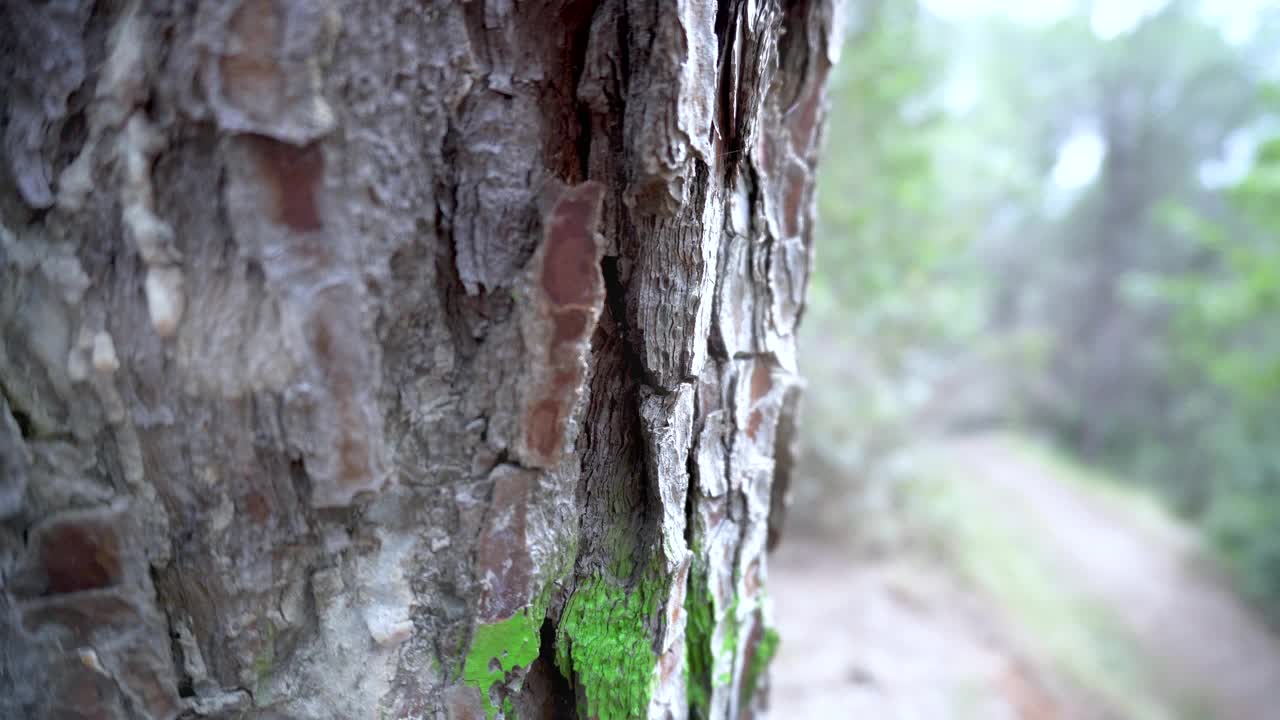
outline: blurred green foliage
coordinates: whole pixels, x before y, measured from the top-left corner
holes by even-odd
[[[863,3],[831,82],[831,107],[819,181],[820,238],[802,340],[803,370],[818,391],[807,394],[805,452],[810,481],[797,488],[808,499],[842,497],[854,505],[866,501],[889,476],[913,430],[913,415],[928,400],[932,361],[943,347],[955,347],[971,334],[981,313],[965,252],[969,237],[940,201],[946,188],[933,157],[945,119],[936,95],[942,76],[942,57],[931,48],[920,12],[910,2]],[[857,507],[802,499],[799,506],[821,510],[822,517],[810,519],[832,530],[851,522]],[[857,493],[834,492],[849,482],[860,487]]]
[[[1231,227],[1174,209],[1170,220],[1199,241],[1204,261],[1192,271],[1158,282],[1159,296],[1173,307],[1174,348],[1187,386],[1201,402],[1202,429],[1195,443],[1166,451],[1171,462],[1191,453],[1215,471],[1207,478],[1202,516],[1228,568],[1250,594],[1280,619],[1280,481],[1280,408],[1275,404],[1280,385],[1280,329],[1275,320],[1280,303],[1280,136],[1261,143],[1251,173],[1226,192],[1235,222]]]
[[[1025,398],[1037,420],[1079,456],[1117,469],[1160,490],[1184,515],[1203,523],[1226,565],[1262,608],[1280,608],[1280,454],[1280,408],[1271,400],[1280,385],[1280,337],[1271,318],[1280,296],[1280,144],[1262,141],[1274,121],[1263,86],[1275,49],[1260,41],[1231,43],[1188,2],[1171,2],[1128,32],[1103,40],[1089,31],[1086,17],[1068,18],[1044,30],[1034,52],[1072,63],[1070,71],[1055,73],[1045,64],[1013,82],[1041,88],[1037,115],[1045,148],[1062,147],[1064,123],[1096,133],[1106,151],[1095,178],[1059,208],[1025,215],[1019,234],[1037,239],[1038,251],[1022,259],[1020,280],[1003,285],[1016,306],[1016,323],[1050,338],[1046,364],[1037,370],[1041,393]],[[1221,169],[1232,145],[1257,145],[1252,170],[1240,181]],[[993,257],[1019,255],[997,242]],[[1262,18],[1257,38],[1266,38],[1267,19]]]
[[[812,496],[853,483],[852,505],[884,506],[917,438],[931,429],[991,418],[1028,420],[1083,460],[1105,465],[1156,489],[1186,516],[1202,523],[1241,587],[1280,617],[1280,324],[1273,319],[1280,304],[1280,92],[1274,84],[1280,63],[1280,8],[1261,10],[1251,37],[1228,40],[1191,0],[1172,0],[1119,34],[1100,37],[1084,10],[1045,24],[1024,24],[996,15],[943,21],[906,2],[861,3],[832,86],[832,105],[819,185],[821,231],[801,354],[815,391],[809,394],[805,456]],[[1082,138],[1102,148],[1093,176],[1067,186],[1058,173]],[[823,501],[821,524],[860,523],[875,514]]]

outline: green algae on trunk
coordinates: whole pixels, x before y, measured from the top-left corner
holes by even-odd
[[[556,663],[562,673],[579,684],[587,701],[585,716],[602,720],[623,720],[645,716],[653,689],[658,658],[653,649],[649,627],[658,610],[658,583],[648,579],[630,592],[604,577],[596,575],[588,579],[572,595],[562,616],[557,636]]]
[[[538,656],[540,647],[539,631],[543,618],[543,612],[528,608],[503,621],[477,625],[463,667],[463,680],[480,690],[487,720],[493,720],[499,710],[490,694],[495,684],[504,682],[508,674],[519,668],[527,669]],[[504,703],[504,715],[510,716],[510,701]]]

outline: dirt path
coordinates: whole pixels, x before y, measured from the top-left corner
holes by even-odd
[[[1050,689],[1043,678],[1010,643],[993,612],[933,569],[902,561],[852,563],[828,545],[802,540],[784,546],[770,572],[770,586],[783,639],[771,679],[771,717],[781,720],[1059,720],[1100,719],[1100,714],[1070,711],[1071,701]]]
[[[1264,720],[1280,717],[1280,646],[1264,624],[1210,573],[1205,571],[1192,539],[1176,532],[1160,532],[1128,521],[1103,502],[1059,481],[1047,468],[1000,436],[986,435],[953,442],[945,450],[973,481],[994,483],[1014,501],[1009,512],[1027,513],[1042,529],[1063,557],[1063,581],[1079,585],[1110,609],[1132,633],[1142,648],[1168,675],[1171,686],[1185,688],[1207,701],[1213,718],[1224,720]]]
[[[772,680],[773,718],[865,718],[869,720],[1004,720],[1127,720],[1026,659],[1034,638],[1019,638],[989,598],[975,595],[938,568],[906,555],[871,563],[851,558],[836,546],[794,538],[783,546],[770,567],[770,586],[783,639]],[[1233,595],[1200,559],[1194,534],[1173,524],[1140,522],[1129,511],[1062,480],[1048,464],[1005,436],[985,435],[950,441],[936,449],[937,458],[957,482],[977,482],[1000,506],[1035,528],[1054,562],[1054,581],[1107,609],[1132,639],[1170,694],[1204,699],[1206,720],[1272,720],[1280,717],[1280,645],[1259,619]]]

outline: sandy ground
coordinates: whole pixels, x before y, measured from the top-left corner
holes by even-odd
[[[770,587],[783,640],[775,666],[771,692],[773,718],[809,718],[1033,720],[1106,717],[1106,712],[1070,691],[1055,677],[1030,663],[996,609],[924,563],[901,557],[870,563],[844,555],[837,545],[794,539],[782,547],[770,568]],[[1264,624],[1199,559],[1193,533],[1159,530],[1125,518],[1118,510],[1063,482],[1048,469],[998,435],[982,435],[949,442],[938,450],[958,478],[991,484],[1010,498],[1010,512],[1027,513],[1044,529],[1045,540],[1061,559],[1061,580],[1109,607],[1172,686],[1207,700],[1211,718],[1223,720],[1268,720],[1280,718],[1280,646]]]
[[[783,640],[774,666],[771,690],[771,718],[785,719],[943,720],[947,719],[1036,720],[1077,717],[1063,712],[1066,700],[1052,692],[1006,638],[992,613],[941,575],[910,563],[892,562],[853,565],[826,545],[804,541],[792,543],[779,553],[770,574],[770,587]]]
[[[956,463],[972,469],[972,479],[996,483],[1018,501],[1015,511],[1025,511],[1035,517],[1064,560],[1064,576],[1114,611],[1148,654],[1169,675],[1172,683],[1206,699],[1214,717],[1223,720],[1266,720],[1280,717],[1280,645],[1266,626],[1215,576],[1198,556],[1194,541],[1176,532],[1156,533],[1148,526],[1127,522],[1108,506],[1061,483],[1026,456],[1010,450],[1000,436],[981,436],[951,445]]]

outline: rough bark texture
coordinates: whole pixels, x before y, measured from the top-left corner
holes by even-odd
[[[744,717],[762,709],[771,648],[765,550],[786,485],[797,382],[793,344],[810,262],[814,165],[834,32],[829,0],[455,2],[411,0],[8,0],[0,5],[0,268],[0,718],[219,718]]]

